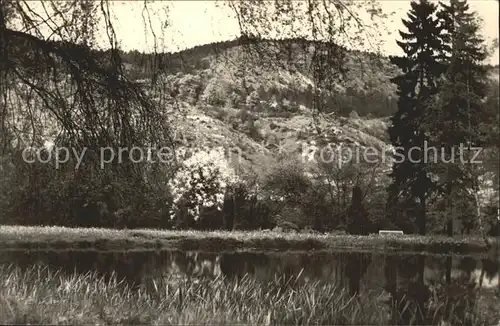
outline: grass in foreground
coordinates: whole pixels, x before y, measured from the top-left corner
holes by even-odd
[[[93,274],[66,276],[41,268],[35,268],[24,272],[16,268],[9,267],[0,269],[0,322],[12,324],[156,324],[246,324],[328,324],[332,325],[345,324],[385,324],[387,320],[387,309],[384,304],[368,298],[354,299],[345,291],[328,284],[313,283],[286,287],[281,283],[261,284],[248,277],[238,281],[231,281],[220,279],[201,281],[183,279],[167,284],[166,280],[154,284],[152,290],[134,290],[115,278],[108,280]]]
[[[309,282],[305,283],[295,283],[295,279],[271,281],[267,284],[260,283],[249,277],[232,281],[221,279],[204,280],[168,279],[157,280],[149,289],[136,290],[119,281],[114,276],[107,280],[94,273],[83,275],[65,275],[40,267],[34,267],[24,272],[17,267],[0,267],[0,323],[12,324],[152,324],[156,325],[177,324],[208,324],[212,325],[235,324],[295,325],[312,324],[337,325],[388,325],[390,321],[389,305],[376,292],[364,292],[358,297],[351,296],[345,289],[337,287],[330,283]],[[479,319],[474,319],[474,325],[491,325],[493,320],[486,320],[482,314],[474,313]],[[458,314],[453,310],[447,310],[447,318],[464,314],[464,307],[458,307]],[[439,324],[441,320],[435,313],[431,313],[432,324]]]
[[[122,230],[90,228],[43,227],[0,226],[0,247],[7,249],[89,249],[116,250],[141,249],[167,249],[212,251],[239,250],[353,250],[416,252],[470,254],[491,254],[499,247],[494,244],[490,250],[480,237],[458,237],[406,235],[402,236],[381,236],[377,235],[361,236],[338,234],[287,233],[267,231],[253,231],[249,232],[237,231],[230,232],[224,231],[205,232],[199,231],[175,231],[146,229],[132,230]]]

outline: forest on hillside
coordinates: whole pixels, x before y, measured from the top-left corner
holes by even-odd
[[[306,65],[288,59],[305,57],[309,48],[325,46],[322,42],[296,38],[281,40],[251,39],[242,37],[232,41],[218,42],[202,45],[176,53],[162,53],[158,54],[142,53],[136,50],[120,53],[128,75],[132,80],[150,80],[155,76],[167,75],[180,76],[176,82],[182,84],[181,80],[187,76],[203,79],[203,75],[211,75],[210,71],[213,67],[212,60],[220,60],[224,62],[235,62],[239,52],[248,51],[246,47],[255,47],[262,51],[267,51],[277,61],[277,67],[286,71],[298,72],[312,79],[311,72]],[[396,89],[389,79],[399,74],[399,67],[392,63],[389,58],[378,53],[343,49],[346,60],[343,69],[344,76],[338,82],[337,87],[328,94],[325,105],[325,114],[334,112],[343,116],[347,116],[353,111],[363,117],[386,117],[391,116],[396,112],[398,97]],[[275,88],[264,90],[262,85],[250,85],[246,90],[236,90],[236,94],[244,98],[256,91],[260,100],[269,101],[273,99],[280,103],[285,99],[292,102],[295,107],[302,105],[310,106],[310,99],[314,96],[312,87],[305,87],[301,89],[292,85],[282,90]],[[498,66],[483,64],[491,77],[487,84],[489,105],[496,105],[494,101],[498,96]],[[257,67],[249,67],[249,71],[254,75]],[[209,81],[201,82],[200,88],[204,89]],[[235,90],[231,88],[228,95]],[[253,63],[242,63],[252,65]]]

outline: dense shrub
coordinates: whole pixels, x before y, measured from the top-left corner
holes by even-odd
[[[221,106],[225,106],[229,93],[229,88],[227,84],[220,80],[216,78],[212,78],[208,83],[203,91],[201,95],[201,100],[206,103],[212,105]]]
[[[349,118],[354,119],[358,119],[360,118],[359,115],[356,110],[352,110],[349,114]]]
[[[324,225],[330,214],[328,207],[325,203],[325,194],[321,189],[316,187],[311,179],[306,173],[306,169],[304,165],[296,159],[288,157],[284,157],[274,166],[270,170],[268,174],[264,176],[263,185],[263,193],[271,200],[275,202],[277,222],[288,222],[292,223],[300,228],[309,227],[319,230],[324,230]]]
[[[271,229],[275,224],[273,213],[275,208],[273,201],[262,196],[260,187],[255,183],[248,179],[243,182],[236,183],[229,188],[225,198],[224,207],[225,228],[230,230],[233,229],[245,230],[264,229]]]
[[[261,98],[258,92],[254,90],[246,97],[246,101],[245,106],[247,110],[254,112],[259,112],[262,108],[261,103],[260,105]]]
[[[71,160],[57,168],[53,163],[34,163],[30,164],[23,161],[20,151],[15,151],[10,157],[9,162],[4,161],[1,168],[9,174],[2,174],[2,180],[0,208],[2,212],[1,222],[8,224],[33,225],[59,225],[70,226],[127,228],[142,227],[169,227],[168,207],[170,200],[166,187],[162,187],[161,174],[151,169],[148,173],[149,178],[156,180],[154,184],[146,182],[145,178],[135,178],[128,174],[125,167],[121,170],[105,169],[101,170],[89,165],[83,165],[75,169],[76,162]],[[42,156],[54,155],[47,150]]]
[[[188,74],[180,80],[180,95],[189,101],[189,103],[194,104],[198,102],[200,96],[203,89],[202,84],[201,78],[198,76],[193,76]]]

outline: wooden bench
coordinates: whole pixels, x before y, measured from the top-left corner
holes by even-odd
[[[404,235],[403,231],[397,230],[380,230],[379,233],[379,235]]]

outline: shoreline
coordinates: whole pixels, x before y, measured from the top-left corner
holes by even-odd
[[[118,230],[114,229],[23,226],[0,226],[0,250],[11,250],[15,249],[26,250],[99,250],[107,251],[126,250],[173,250],[219,252],[224,251],[361,251],[368,250],[374,252],[381,251],[385,253],[400,253],[405,252],[439,254],[478,254],[486,256],[498,255],[498,240],[490,239],[494,243],[492,247],[488,248],[481,237],[473,236],[464,237],[458,236],[452,238],[438,235],[432,236],[402,235],[386,236],[374,235],[362,236],[339,234],[287,233],[268,231],[181,231],[146,229],[130,229]]]

